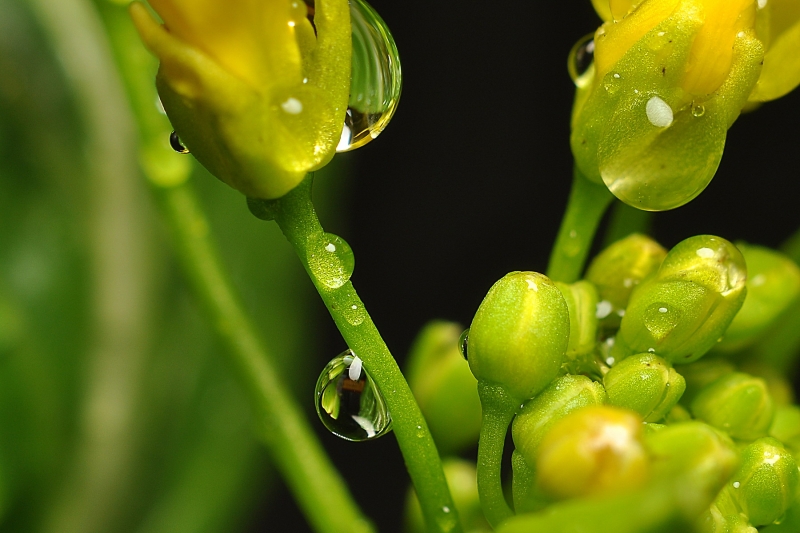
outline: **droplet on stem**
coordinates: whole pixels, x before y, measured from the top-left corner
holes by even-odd
[[[364,367],[360,358],[350,350],[346,350],[328,363],[321,373],[316,385],[315,394],[316,409],[321,421],[330,432],[346,440],[355,441],[364,441],[377,438],[391,431],[391,417],[382,394]]]
[[[594,34],[588,34],[583,37],[575,44],[570,52],[568,60],[568,71],[571,78],[577,87],[584,87],[590,82],[593,76],[592,68],[595,47],[594,38]]]
[[[170,145],[173,150],[178,153],[183,154],[188,154],[190,153],[189,149],[182,144],[176,131],[172,131],[170,135],[169,140]]]
[[[466,328],[461,334],[459,338],[458,343],[459,349],[461,354],[465,360],[468,360],[468,352],[467,348],[468,346],[469,328]]]
[[[330,233],[323,233],[309,239],[307,254],[308,265],[312,273],[320,283],[329,289],[336,289],[342,287],[350,278],[354,270],[355,258],[352,250],[348,243],[342,238]]]

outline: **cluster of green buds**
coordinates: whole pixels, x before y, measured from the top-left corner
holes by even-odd
[[[571,70],[578,89],[572,119],[571,147],[581,173],[593,182],[603,183],[621,200],[640,209],[659,211],[681,206],[699,194],[716,174],[723,152],[727,132],[742,111],[786,94],[800,83],[800,67],[795,56],[800,44],[800,10],[794,0],[592,0],[596,10],[604,22],[590,38],[580,42],[572,53]]]
[[[414,377],[422,404],[447,450],[452,450],[443,405],[463,404],[474,422],[479,411],[466,391],[478,389],[482,411],[477,471],[478,488],[485,517],[497,531],[549,530],[559,516],[590,531],[605,531],[615,523],[596,517],[597,505],[648,508],[626,532],[679,524],[709,533],[744,531],[776,522],[794,507],[800,508],[799,473],[794,456],[800,452],[800,411],[783,376],[760,357],[759,347],[782,327],[800,299],[800,268],[776,251],[705,235],[692,237],[667,250],[647,236],[631,235],[603,249],[588,266],[585,278],[573,284],[557,283],[536,272],[512,272],[492,286],[470,325],[457,342],[453,324],[429,325],[418,342],[412,361],[426,362],[425,378]],[[510,425],[513,439],[513,512],[504,498],[501,477],[503,443]],[[477,432],[473,423],[458,422],[465,429],[449,427],[465,441]],[[469,366],[475,380],[455,376]],[[426,387],[425,379],[445,383],[446,387]]]

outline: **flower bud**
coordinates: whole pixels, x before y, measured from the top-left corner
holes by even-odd
[[[406,376],[410,387],[424,415],[440,453],[449,454],[477,441],[481,423],[481,406],[477,391],[476,381],[458,348],[458,342],[462,328],[451,322],[435,321],[425,326],[418,336],[409,354]]]
[[[522,455],[528,465],[535,465],[537,453],[542,439],[552,426],[570,413],[583,407],[601,405],[606,402],[606,394],[601,384],[593,381],[586,376],[572,375],[568,374],[555,380],[539,395],[526,403],[520,413],[515,417],[512,427],[512,434],[516,450]]]
[[[544,491],[555,498],[568,498],[602,494],[607,495],[633,490],[643,485],[649,475],[649,458],[642,444],[642,422],[638,416],[626,410],[605,406],[590,406],[573,412],[557,422],[543,438],[539,447],[536,462],[539,484]]]
[[[682,506],[687,509],[693,509],[698,514],[711,503],[734,471],[738,463],[737,453],[730,438],[705,423],[694,421],[689,421],[670,425],[660,431],[648,434],[645,440],[648,450],[653,458],[653,471],[654,479],[674,478],[679,482]]]
[[[764,247],[737,244],[747,264],[748,279],[746,283],[747,293],[744,303],[727,330],[721,343],[714,348],[726,352],[740,350],[751,345],[761,337],[783,312],[787,310],[800,293],[800,270],[795,263],[782,254]]]
[[[781,442],[795,455],[800,454],[800,408],[796,405],[789,405],[785,406],[779,406],[776,410],[773,421],[769,430],[769,435],[775,438]]]
[[[657,272],[639,285],[632,295],[615,342],[616,359],[635,353],[655,353],[671,363],[688,363],[698,359],[714,345],[723,334],[742,304],[745,294],[746,267],[742,256],[730,242],[718,237],[701,235],[684,240],[669,252]]]
[[[692,413],[696,418],[704,421],[738,439],[745,440],[752,440],[765,436],[772,422],[775,410],[774,403],[764,381],[746,374],[737,372],[722,377],[705,388],[695,397],[690,407]]]
[[[586,281],[579,281],[572,284],[568,284],[560,282],[554,282],[563,295],[569,311],[570,327],[570,333],[566,356],[568,362],[577,362],[584,356],[591,353],[595,347],[597,336],[597,308],[598,298],[596,289],[592,284]]]
[[[587,269],[586,279],[596,285],[600,301],[610,304],[608,311],[598,308],[598,314],[601,318],[601,322],[605,327],[614,329],[619,326],[620,314],[627,307],[632,290],[646,277],[657,270],[668,252],[655,241],[645,235],[633,234],[611,245],[595,257]]]
[[[763,28],[759,28],[761,33],[766,35],[767,48],[764,58],[764,62],[759,80],[749,98],[750,102],[760,102],[772,100],[785,95],[797,87],[800,82],[800,64],[797,60],[796,52],[800,47],[800,8],[795,0],[768,0],[763,7],[761,2],[757,3],[760,8],[758,13],[764,21]]]
[[[160,61],[157,84],[162,103],[181,140],[202,165],[219,179],[250,197],[269,199],[280,197],[297,185],[309,171],[322,167],[333,157],[341,134],[348,105],[352,40],[348,3],[341,0],[317,0],[313,27],[306,17],[305,6],[288,0],[266,0],[258,2],[195,2],[188,0],[151,0],[151,5],[164,21],[164,25],[158,24],[140,3],[132,4],[131,15],[143,41]]]
[[[518,405],[539,393],[556,377],[562,364],[569,340],[569,312],[564,297],[552,281],[544,275],[532,272],[512,272],[496,282],[482,302],[472,322],[468,339],[469,365],[473,375],[480,381],[501,386]]]
[[[608,397],[608,404],[629,409],[641,415],[646,422],[656,422],[662,419],[679,400],[685,389],[685,380],[667,363],[661,358],[652,354],[647,353],[631,356],[618,363],[604,376],[603,381]]]
[[[745,448],[741,455],[741,464],[737,472],[732,476],[731,493],[749,519],[751,524],[755,526],[767,525],[780,518],[796,500],[800,477],[797,464],[794,459],[777,440],[768,437],[759,439]]]
[[[698,361],[685,365],[681,365],[681,375],[685,378],[686,388],[681,400],[682,405],[690,405],[695,396],[706,387],[718,379],[731,373],[735,372],[736,368],[731,362],[719,356],[715,357],[705,357]]]
[[[604,182],[615,196],[632,206],[647,210],[667,210],[683,205],[701,192],[713,177],[721,159],[727,130],[738,116],[758,80],[764,55],[764,44],[756,32],[756,4],[755,0],[715,1],[644,0],[638,1],[613,1],[597,11],[608,20],[594,34],[594,75],[581,81],[573,115],[571,146],[579,169],[591,180]]]

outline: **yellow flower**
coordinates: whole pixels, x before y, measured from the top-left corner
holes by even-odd
[[[793,0],[591,0],[605,22],[594,35],[594,63],[589,71],[576,82],[579,86],[573,116],[572,148],[579,169],[590,180],[605,183],[618,198],[637,208],[656,211],[675,208],[693,199],[708,185],[721,160],[727,130],[748,103],[769,100],[785,94],[800,83],[800,2]]]
[[[333,156],[341,133],[349,95],[351,40],[348,2],[341,0],[317,0],[313,26],[306,16],[306,4],[300,0],[151,0],[151,5],[165,23],[159,25],[142,3],[131,5],[131,15],[144,43],[160,60],[157,86],[164,107],[181,140],[207,169],[218,178],[249,196],[259,198],[277,198],[289,191],[302,180],[306,173],[325,165]]]

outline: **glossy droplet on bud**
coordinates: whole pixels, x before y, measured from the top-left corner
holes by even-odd
[[[568,60],[568,71],[571,78],[577,87],[584,87],[590,83],[593,78],[594,73],[592,68],[594,56],[594,34],[592,33],[581,38],[573,47],[570,52]]]
[[[646,422],[657,422],[664,418],[680,398],[685,389],[685,380],[663,358],[647,353],[629,357],[616,364],[604,377],[603,381],[608,397],[608,404],[633,410],[643,417]]]
[[[458,340],[458,347],[461,354],[464,359],[468,361],[468,348],[469,328],[466,328],[461,334]]]
[[[468,339],[469,365],[474,376],[483,384],[500,386],[518,405],[540,392],[556,377],[562,364],[569,340],[569,311],[562,293],[548,277],[534,272],[511,272],[494,284],[480,306],[472,322]]]
[[[340,237],[329,233],[322,233],[309,238],[307,250],[307,258],[309,267],[312,273],[323,286],[329,289],[338,289],[348,282],[354,270],[355,260],[353,251],[347,242]]]
[[[732,478],[735,489],[729,491],[754,526],[768,525],[779,519],[797,499],[797,490],[800,483],[800,475],[797,464],[791,454],[774,438],[763,438],[757,440],[745,448],[741,455],[741,465]]]
[[[766,384],[763,380],[744,373],[737,372],[722,377],[703,389],[692,402],[690,408],[692,413],[697,419],[702,420],[738,439],[753,440],[767,435],[775,413],[775,406]]]
[[[190,153],[189,149],[184,146],[180,140],[179,136],[178,136],[177,132],[173,131],[170,135],[169,140],[170,145],[172,149],[176,152],[180,154],[188,154]]]
[[[316,409],[322,423],[334,434],[346,440],[355,441],[364,441],[377,438],[391,431],[391,417],[382,394],[364,367],[362,361],[351,350],[347,350],[329,362],[320,375],[315,388]]]
[[[396,44],[386,24],[370,5],[363,0],[351,0],[350,7],[353,46],[352,53],[351,88],[349,104],[337,152],[346,152],[363,146],[378,136],[388,124],[397,108],[401,91],[401,68]]]

